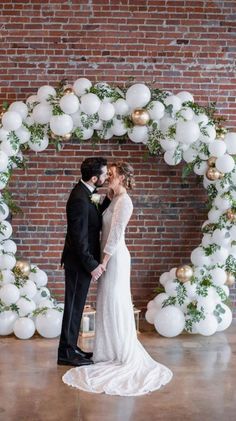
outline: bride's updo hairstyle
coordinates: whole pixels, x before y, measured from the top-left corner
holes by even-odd
[[[120,175],[124,175],[125,178],[124,179],[123,183],[124,187],[131,190],[132,189],[135,187],[134,172],[134,170],[132,166],[128,163],[123,161],[119,161],[112,164],[111,166],[116,168],[118,174]]]

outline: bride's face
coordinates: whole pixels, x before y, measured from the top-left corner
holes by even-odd
[[[123,176],[118,174],[117,171],[116,167],[112,166],[114,167],[110,167],[108,171],[108,184],[109,188],[114,189],[112,190],[117,189],[117,187],[121,185],[123,180]]]

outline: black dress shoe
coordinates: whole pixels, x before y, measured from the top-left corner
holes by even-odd
[[[58,356],[57,364],[60,365],[78,366],[91,365],[93,364],[93,362],[90,358],[90,360],[76,354],[73,357],[72,355],[67,358],[63,356],[63,357]]]
[[[84,358],[88,359],[92,358],[93,354],[92,352],[86,352],[82,350],[77,346],[75,350],[75,353],[78,355],[83,357]]]

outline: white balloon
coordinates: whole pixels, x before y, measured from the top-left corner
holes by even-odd
[[[39,124],[48,124],[52,116],[52,106],[46,103],[39,103],[39,104],[35,106],[32,113],[32,117],[35,122]]]
[[[118,115],[125,116],[129,114],[130,110],[130,108],[128,104],[124,99],[121,98],[114,102],[113,105],[115,109],[115,113]]]
[[[205,247],[212,243],[211,237],[212,238],[211,234],[207,233],[204,233],[201,244],[202,244],[203,247]]]
[[[234,132],[230,133],[227,133],[224,138],[224,141],[226,145],[226,149],[229,155],[230,154],[236,154],[236,133]]]
[[[113,105],[114,104],[112,104],[108,102],[102,102],[98,110],[98,114],[100,119],[104,121],[108,121],[110,120],[114,117],[115,113],[115,109]]]
[[[39,302],[37,306],[37,308],[53,308],[54,306],[54,305],[53,301],[48,298],[49,299],[44,299]]]
[[[175,120],[167,115],[163,115],[165,116],[161,119],[160,120],[160,128],[163,133],[166,134],[166,133],[169,129],[171,126],[175,125]]]
[[[61,98],[59,103],[60,107],[64,113],[71,114],[75,113],[79,110],[79,106],[80,106],[79,100],[75,94],[71,93],[65,95]]]
[[[11,224],[7,221],[6,222],[5,220],[0,223],[1,230],[0,235],[0,241],[5,240],[3,239],[8,239],[12,234],[12,228]]]
[[[220,264],[224,265],[229,254],[229,251],[224,247],[220,247],[220,249],[218,249],[211,255],[211,259],[213,264]]]
[[[215,165],[217,169],[223,173],[227,173],[231,172],[234,168],[235,164],[233,157],[227,154],[226,154],[218,158],[217,159]]]
[[[191,301],[192,300],[196,298],[196,290],[197,286],[196,283],[192,283],[189,281],[188,281],[184,283],[184,286],[187,292],[188,297]]]
[[[169,165],[173,166],[177,165],[181,162],[182,156],[181,154],[175,155],[175,150],[169,150],[165,152],[164,157],[164,161]]]
[[[208,218],[211,224],[213,222],[218,222],[219,219],[222,214],[222,211],[218,210],[214,208],[212,208],[208,213]]]
[[[206,161],[202,161],[198,164],[195,164],[194,167],[194,172],[198,175],[204,175],[206,172],[208,168],[208,165]]]
[[[164,115],[165,110],[165,106],[159,101],[154,101],[150,103],[148,110],[149,115],[152,120],[157,120],[161,119]]]
[[[6,170],[8,166],[8,156],[4,151],[0,150],[0,172],[2,172],[6,171]]]
[[[196,323],[197,332],[205,336],[209,336],[214,334],[216,332],[218,325],[215,316],[208,314],[207,314],[204,320],[200,320],[200,322]]]
[[[27,299],[22,296],[23,297],[20,297],[16,303],[17,306],[19,310],[18,309],[20,318],[21,317],[24,317],[30,314],[36,309],[36,305],[34,301],[31,299],[27,297]]]
[[[143,142],[143,143],[147,142],[148,138],[148,128],[145,126],[134,126],[132,129],[128,130],[128,136],[133,142],[138,143]]]
[[[210,272],[210,274],[212,278],[213,283],[218,286],[222,286],[226,281],[227,277],[226,271],[221,268],[217,268],[219,267],[212,269]]]
[[[26,104],[22,101],[15,101],[10,105],[8,109],[10,111],[14,111],[21,115],[22,120],[23,120],[27,117],[28,113],[28,108]]]
[[[0,204],[0,222],[1,222],[7,218],[9,214],[9,209],[6,203],[2,202]]]
[[[94,130],[91,128],[85,129],[87,128],[83,128],[82,131],[82,138],[83,140],[87,140],[91,138],[93,136]]]
[[[154,320],[157,312],[157,308],[153,307],[153,308],[147,310],[145,314],[145,318],[148,323],[153,324],[154,324]]]
[[[97,113],[99,109],[101,102],[97,95],[96,95],[92,93],[90,93],[83,95],[81,98],[81,110],[85,113],[89,115],[91,115]]]
[[[169,272],[164,272],[164,273],[160,275],[159,282],[160,284],[164,286],[166,282],[170,279],[169,276]]]
[[[50,98],[48,97],[50,96],[54,96],[56,95],[56,91],[52,86],[48,85],[44,85],[38,89],[37,94],[37,99],[40,101],[45,101]]]
[[[14,285],[10,283],[2,286],[0,290],[0,298],[6,306],[7,305],[15,304],[19,298],[20,294],[19,289]]]
[[[225,330],[231,325],[232,321],[232,312],[228,306],[223,303],[220,303],[221,308],[226,312],[224,313],[220,313],[220,315],[221,321],[219,322],[218,323],[217,331],[223,331]]]
[[[12,271],[8,269],[4,270],[1,270],[2,281],[2,285],[9,283],[13,283],[15,281],[15,277]]]
[[[20,128],[15,131],[15,133],[19,140],[20,144],[23,144],[29,141],[31,135],[29,130],[23,126],[20,127]]]
[[[155,327],[158,333],[163,336],[168,337],[174,337],[178,335],[184,330],[185,324],[185,319],[184,315],[180,309],[174,306],[168,306],[164,308],[163,308],[157,312],[154,322]]]
[[[209,296],[204,297],[202,296],[197,296],[197,306],[198,310],[201,310],[202,307],[204,311],[204,314],[212,314],[215,309],[216,305],[216,300],[212,298]]]
[[[226,151],[226,145],[224,141],[218,139],[209,144],[208,148],[211,155],[211,156],[216,157],[220,157],[224,155]]]
[[[39,334],[44,337],[47,338],[53,338],[58,337],[61,331],[62,315],[57,310],[53,309],[48,309],[50,310],[47,310],[46,314],[41,314],[36,317],[36,328]]]
[[[203,249],[200,247],[198,247],[194,249],[191,254],[191,261],[194,265],[198,266],[202,266],[206,265],[207,267],[210,263],[210,259],[209,256],[206,256]]]
[[[194,102],[194,98],[192,94],[187,91],[182,91],[178,93],[177,92],[177,96],[181,101],[182,103],[187,102]]]
[[[177,283],[171,280],[170,280],[166,282],[164,286],[166,294],[170,295],[168,296],[172,296],[176,297],[177,295],[177,291],[176,289],[178,285]]]
[[[142,84],[135,84],[128,88],[128,89],[126,93],[126,100],[128,104],[131,108],[132,109],[146,106],[150,100],[151,98],[151,94],[150,90],[146,85]]]
[[[26,104],[32,105],[33,103],[38,102],[38,98],[37,95],[30,95],[26,100]]]
[[[17,313],[10,310],[8,310],[0,313],[0,335],[8,335],[12,333],[13,332],[13,328],[15,321],[18,318]]]
[[[45,272],[37,267],[35,268],[37,272],[30,272],[29,277],[29,279],[35,283],[37,287],[43,287],[47,284],[48,280],[48,276],[47,276],[46,272]],[[46,289],[46,293],[47,292],[47,288],[46,287],[45,291]],[[49,295],[50,297],[50,294]]]
[[[187,163],[191,163],[192,162],[196,159],[197,155],[197,151],[193,150],[190,146],[190,148],[183,152],[183,158]]]
[[[173,280],[178,279],[176,277],[176,273],[177,267],[172,268],[169,272],[169,280]]]
[[[14,268],[16,263],[16,259],[14,255],[6,253],[2,255],[0,255],[0,270],[10,269],[8,270],[10,270]]]
[[[17,250],[17,246],[15,242],[9,239],[5,241],[4,241],[3,245],[4,249],[4,252],[8,253],[12,253],[15,254]]]
[[[175,95],[169,95],[168,97],[164,99],[165,106],[167,106],[171,105],[173,107],[172,110],[174,113],[180,110],[182,105],[182,103],[179,97]]]
[[[206,124],[210,121],[209,120],[206,114],[201,114],[203,113],[196,115],[195,114],[194,119],[197,123],[203,125],[201,126],[206,125],[208,125]]]
[[[183,119],[188,121],[189,120],[193,120],[194,116],[194,113],[191,108],[182,108],[179,112],[179,114]]]
[[[178,147],[178,142],[177,142],[173,139],[172,139],[165,138],[160,140],[160,143],[162,147],[165,151],[176,149],[177,145]]]
[[[205,126],[204,129],[204,133],[201,133],[199,140],[204,143],[209,144],[213,142],[216,137],[216,131],[214,126]]]
[[[80,96],[86,94],[88,90],[89,91],[92,86],[92,83],[86,78],[80,78],[76,80],[73,85],[73,89],[76,94],[76,95]]]
[[[19,143],[14,142],[14,144],[8,140],[3,140],[0,146],[1,149],[6,155],[11,156],[15,156],[17,155],[19,151],[20,143],[18,142]]]
[[[35,151],[36,152],[40,152],[44,150],[48,147],[49,141],[49,140],[47,135],[43,135],[45,136],[41,139],[37,139],[37,140],[33,142],[34,141],[29,140],[28,144],[31,150]]]
[[[36,285],[33,281],[28,279],[20,289],[20,295],[26,295],[27,297],[32,299],[36,294],[37,293],[37,289]]]
[[[214,206],[216,206],[219,210],[224,211],[230,208],[231,207],[231,203],[229,199],[223,197],[223,199],[221,196],[217,195],[214,200]]]
[[[4,113],[2,117],[2,121],[3,129],[6,130],[11,131],[19,129],[19,128],[22,124],[22,118],[18,112],[14,111],[8,111]]]
[[[119,120],[115,118],[114,118],[112,127],[112,131],[115,136],[122,136],[127,133],[127,129],[123,120]]]
[[[50,128],[52,131],[54,133],[59,136],[63,136],[71,132],[73,128],[73,122],[72,117],[66,114],[64,114],[62,115],[52,116],[50,120]]]
[[[21,317],[15,321],[13,329],[15,336],[20,339],[28,339],[32,337],[34,335],[35,331],[35,326],[33,321],[29,318],[25,317]]]
[[[155,297],[153,301],[155,305],[155,308],[159,309],[162,308],[162,305],[165,300],[169,298],[169,295],[165,293],[161,293],[159,294]]]
[[[8,137],[10,133],[8,130],[4,130],[3,128],[0,128],[0,139],[1,141],[6,140],[8,140]]]
[[[195,142],[198,138],[200,134],[200,132],[199,125],[193,120],[189,120],[191,121],[179,121],[176,126],[176,140],[183,143],[190,144]]]
[[[217,243],[216,244],[221,246],[225,246],[229,245],[230,239],[230,234],[228,230],[224,229],[215,229],[213,233],[212,234],[212,239],[213,243]]]

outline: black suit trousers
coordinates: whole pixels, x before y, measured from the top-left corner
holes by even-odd
[[[75,349],[77,345],[78,338],[82,315],[91,280],[91,274],[84,271],[83,270],[79,271],[73,270],[74,269],[65,268],[65,290],[64,311],[62,323],[62,327],[59,345],[59,350],[63,351],[69,348]]]

